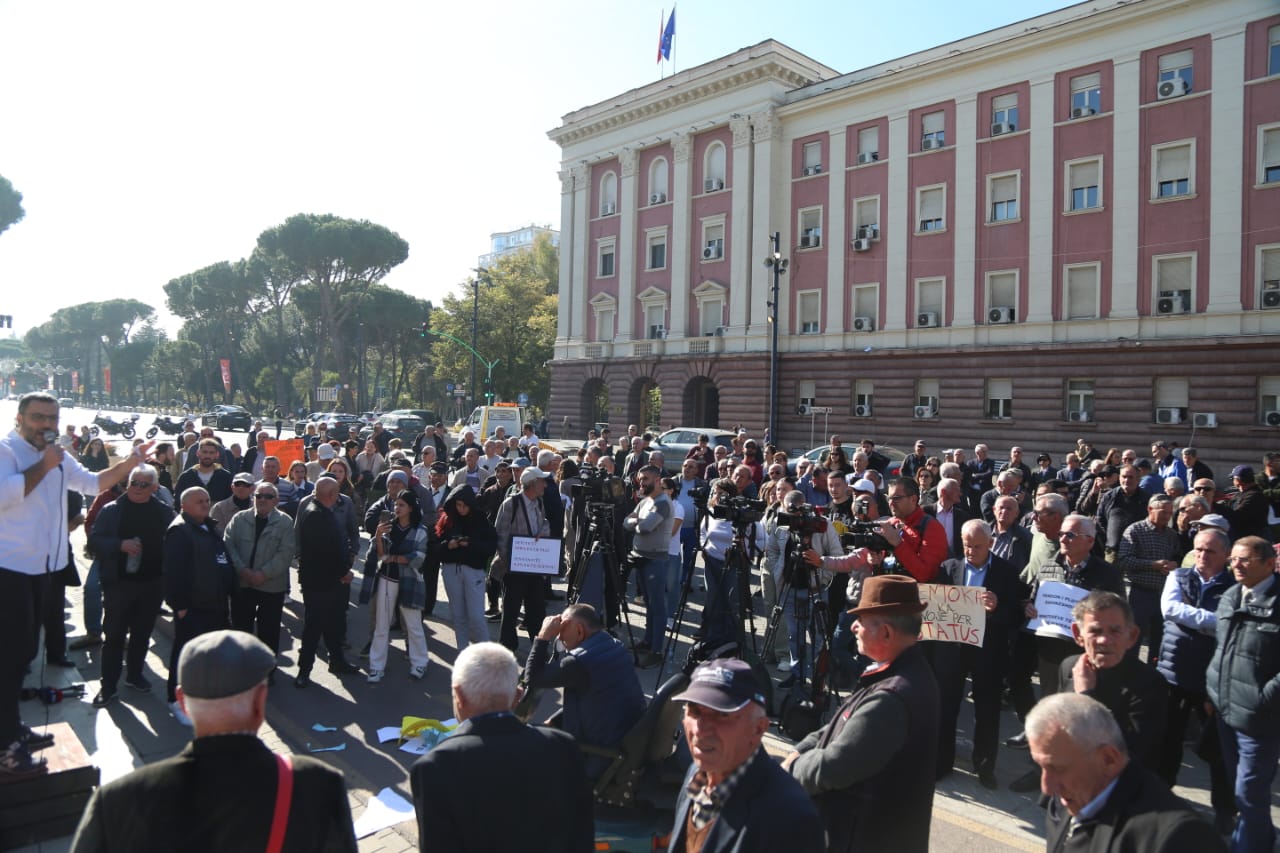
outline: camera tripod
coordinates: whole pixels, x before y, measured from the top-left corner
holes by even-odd
[[[614,539],[614,506],[603,502],[589,502],[585,513],[576,513],[580,534],[575,541],[573,566],[568,575],[566,601],[572,605],[587,597],[583,603],[599,604],[607,626],[612,629],[620,619],[625,625],[633,658],[638,660],[626,596]],[[594,585],[598,576],[599,586]]]

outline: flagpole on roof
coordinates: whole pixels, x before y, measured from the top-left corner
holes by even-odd
[[[659,32],[659,39],[657,55],[657,63],[659,64],[660,76],[660,80],[665,78],[665,68],[663,65],[663,42],[665,27],[665,8],[660,9]]]

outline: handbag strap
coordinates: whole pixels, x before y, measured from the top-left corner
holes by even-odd
[[[278,783],[275,806],[270,834],[267,846],[267,853],[278,853],[282,852],[291,803],[293,787],[293,771],[290,756],[276,754]]]

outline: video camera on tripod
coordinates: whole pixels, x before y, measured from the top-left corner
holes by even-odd
[[[842,545],[847,548],[864,548],[876,551],[893,552],[893,548],[879,532],[881,521],[864,520],[870,508],[870,498],[860,496],[853,504],[855,520],[844,524],[845,529],[840,536]]]
[[[736,496],[728,499],[721,499],[711,509],[711,517],[728,521],[736,527],[743,527],[762,520],[766,509],[766,503],[762,500],[755,500],[740,496]]]
[[[618,505],[624,502],[626,495],[625,485],[622,479],[600,468],[588,465],[579,468],[578,477],[581,482],[571,485],[571,496],[576,505],[583,503]]]

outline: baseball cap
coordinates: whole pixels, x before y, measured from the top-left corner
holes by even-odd
[[[387,480],[388,483],[396,479],[406,486],[409,484],[409,476],[404,470],[396,470],[389,473]]]
[[[1240,479],[1246,481],[1253,481],[1255,477],[1255,471],[1250,465],[1238,465],[1231,471],[1231,477]]]
[[[724,713],[730,713],[740,710],[753,701],[765,707],[765,699],[760,685],[747,662],[735,659],[716,659],[702,663],[694,670],[689,686],[682,692],[672,697],[673,701],[691,702]]]
[[[862,478],[854,482],[851,487],[854,492],[864,492],[875,495],[877,491],[876,485],[870,480],[866,478]]]
[[[267,645],[252,634],[233,630],[218,630],[203,634],[189,641],[183,648],[178,665],[178,681],[185,695],[200,699],[218,699],[242,693],[263,682],[276,665],[275,656]]]
[[[319,446],[317,453],[320,460],[331,460],[335,457],[336,453],[331,445],[324,443]]]
[[[1208,528],[1214,528],[1225,532],[1229,532],[1229,522],[1224,516],[1214,513],[1210,513],[1191,523],[1191,527]]]
[[[431,473],[448,473],[449,467],[444,461],[437,461],[432,463],[429,469]]]
[[[520,476],[520,483],[522,487],[527,485],[537,480],[549,478],[552,476],[550,472],[543,471],[537,468],[530,467],[526,467],[522,472]]]
[[[240,483],[252,485],[256,482],[252,474],[245,472],[237,473],[233,478],[233,484],[240,484]]]
[[[523,469],[529,467],[531,464],[530,460],[524,457],[519,457],[511,464],[518,469]]]

